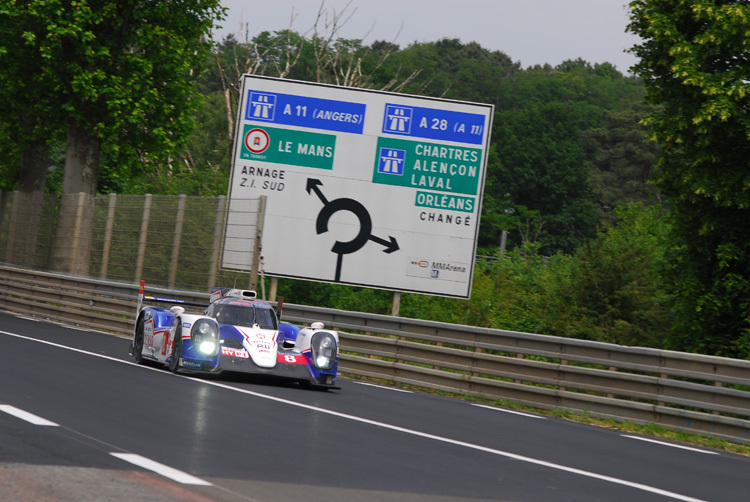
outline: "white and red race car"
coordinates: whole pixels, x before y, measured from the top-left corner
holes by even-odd
[[[301,327],[285,322],[279,322],[277,314],[270,304],[257,298],[256,291],[224,288],[214,288],[204,314],[189,314],[181,304],[192,305],[181,300],[144,296],[142,283],[141,298],[162,303],[174,303],[170,308],[147,306],[139,309],[130,350],[135,362],[154,361],[165,365],[173,372],[213,373],[234,372],[270,375],[295,380],[305,387],[334,388],[339,352],[339,337],[337,331],[325,329],[322,323],[314,323],[309,327]]]

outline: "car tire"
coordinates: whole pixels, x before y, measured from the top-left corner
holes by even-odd
[[[175,330],[174,341],[173,339],[171,358],[169,364],[169,370],[174,373],[179,372],[180,366],[179,361],[181,354],[182,336],[181,332],[182,330],[181,325],[178,325]]]
[[[145,322],[143,316],[140,316],[136,324],[136,327],[132,344],[132,353],[133,361],[137,364],[143,364],[144,360],[142,354],[144,342],[144,329]]]

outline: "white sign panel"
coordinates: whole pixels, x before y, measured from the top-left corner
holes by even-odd
[[[268,196],[262,238],[264,271],[267,275],[466,298],[470,296],[492,118],[494,106],[254,76],[244,76],[228,201]],[[222,258],[223,268],[239,268]],[[240,238],[226,229],[225,239]]]

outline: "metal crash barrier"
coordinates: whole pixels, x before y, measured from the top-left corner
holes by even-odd
[[[509,401],[545,410],[568,410],[593,416],[643,424],[652,423],[668,428],[750,445],[750,361],[557,337],[298,305],[284,303],[284,320],[301,324],[321,321],[340,332],[341,344],[340,371],[344,374],[489,399]],[[127,336],[132,334],[139,285],[45,272],[0,265],[0,308],[12,312]],[[208,294],[148,287],[149,294],[174,297],[193,302],[208,303]]]

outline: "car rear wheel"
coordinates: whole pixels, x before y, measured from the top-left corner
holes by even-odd
[[[169,364],[169,370],[175,373],[179,372],[179,360],[181,356],[182,335],[181,332],[182,331],[181,326],[177,326],[175,330],[174,340],[173,341],[171,358]]]
[[[132,345],[132,353],[133,361],[137,364],[142,364],[144,361],[142,355],[143,346],[144,342],[144,326],[145,322],[143,316],[140,316],[137,322]]]

